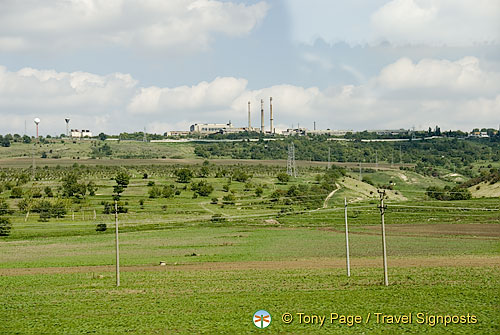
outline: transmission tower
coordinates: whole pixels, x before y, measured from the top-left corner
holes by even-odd
[[[295,157],[295,153],[294,146],[293,142],[288,146],[288,150],[287,169],[287,174],[293,177],[297,177],[297,171]]]

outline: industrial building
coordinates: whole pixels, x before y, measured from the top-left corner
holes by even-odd
[[[89,130],[83,130],[83,128],[80,132],[78,129],[71,129],[71,137],[74,138],[78,138],[91,137],[93,136],[91,131]]]

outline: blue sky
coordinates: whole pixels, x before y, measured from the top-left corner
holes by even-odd
[[[247,102],[252,101],[254,125],[258,123],[258,103],[262,97],[267,101],[273,95],[276,128],[282,129],[298,123],[311,128],[314,120],[320,128],[342,129],[419,128],[440,125],[442,129],[470,129],[474,127],[497,127],[500,122],[500,0],[360,0],[342,1],[320,0],[233,1],[201,0],[71,0],[23,1],[5,0],[0,3],[0,133],[23,133],[25,120],[31,121],[36,116],[42,119],[41,134],[59,134],[65,131],[64,117],[71,117],[71,127],[90,129],[97,132],[141,131],[144,127],[151,132],[186,129],[194,122],[226,122],[230,119],[237,125],[245,125]]]

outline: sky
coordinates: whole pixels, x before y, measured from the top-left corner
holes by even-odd
[[[269,97],[273,97],[274,124],[277,130],[296,126],[321,129],[424,129],[438,125],[443,129],[498,128],[500,123],[500,0],[223,0],[1,0],[0,5],[0,134],[13,133],[34,133],[33,117],[40,117],[40,134],[58,135],[66,132],[65,118],[70,118],[70,128],[89,129],[97,134],[142,131],[162,134],[171,130],[187,130],[192,123],[227,123],[230,119],[235,126],[246,126],[248,100],[251,104],[253,126],[260,125],[260,98],[265,100],[265,126],[269,126]]]

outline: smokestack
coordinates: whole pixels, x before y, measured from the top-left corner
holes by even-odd
[[[315,132],[316,128],[316,122],[314,120],[314,128],[313,126]]]
[[[248,131],[250,131],[251,127],[251,103],[252,102],[248,101]]]
[[[265,129],[264,131],[264,102],[262,98],[261,101],[261,133],[264,133]]]
[[[272,97],[270,97],[270,132],[271,134],[274,133],[273,124],[273,116],[272,101]]]

